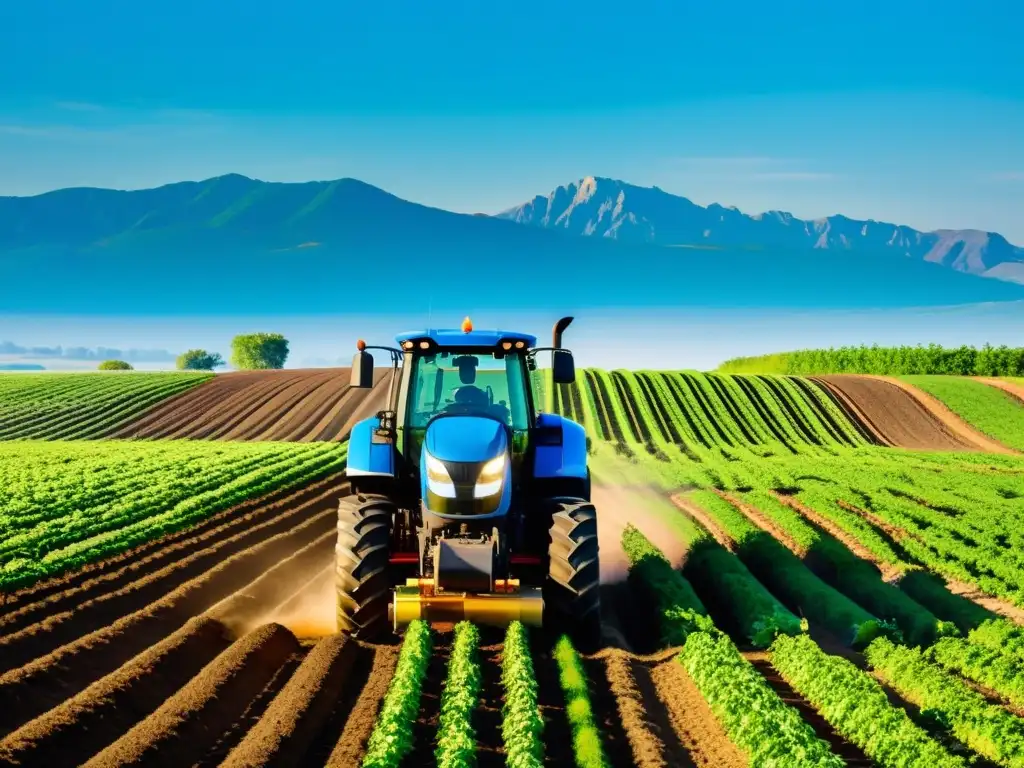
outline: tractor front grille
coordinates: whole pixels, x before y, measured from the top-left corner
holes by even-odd
[[[465,462],[443,461],[444,464],[457,490],[462,486],[468,487],[470,495],[479,475],[483,462]]]

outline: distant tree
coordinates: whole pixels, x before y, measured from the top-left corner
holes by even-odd
[[[215,368],[225,365],[221,355],[218,353],[210,353],[205,350],[199,349],[193,349],[185,352],[177,357],[176,362],[176,367],[180,370],[198,370],[211,371]]]
[[[259,369],[279,369],[283,367],[289,351],[288,342],[281,334],[257,333],[236,336],[232,341],[231,363],[235,368],[244,370]]]
[[[105,360],[98,365],[98,370],[110,371],[125,370],[133,370],[133,366],[127,362],[120,360]]]

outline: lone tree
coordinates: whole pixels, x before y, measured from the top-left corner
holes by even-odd
[[[133,370],[133,366],[127,362],[119,360],[105,360],[98,364],[98,370],[108,371]]]
[[[177,357],[176,362],[177,369],[182,370],[196,370],[211,371],[215,368],[225,365],[221,355],[218,353],[210,353],[205,350],[199,349],[193,349],[185,352]]]
[[[244,370],[259,369],[279,369],[283,367],[288,354],[288,342],[281,334],[257,333],[236,336],[232,341],[231,363],[235,368]]]

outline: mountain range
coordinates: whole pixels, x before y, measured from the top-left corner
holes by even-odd
[[[681,197],[592,176],[495,216],[459,214],[409,202],[356,179],[272,184],[235,174],[136,191],[83,188],[64,189],[36,196],[0,198],[0,312],[82,314],[302,314],[450,310],[464,314],[478,309],[583,311],[586,307],[881,308],[1024,300],[1024,253],[995,234],[966,232],[921,233],[906,227],[834,217],[809,223],[777,211],[753,217],[722,206],[701,207]]]
[[[834,249],[854,251],[872,250],[940,264],[961,272],[1024,283],[1024,247],[1014,246],[997,233],[974,230],[940,230],[923,232],[904,225],[851,219],[840,214],[813,220],[802,220],[787,212],[774,210],[749,216],[735,208],[712,204],[704,208],[686,198],[664,192],[658,188],[643,188],[608,178],[587,177],[498,214],[500,218],[545,228],[560,229],[579,235],[610,238],[622,242],[679,245],[705,244],[763,249]]]

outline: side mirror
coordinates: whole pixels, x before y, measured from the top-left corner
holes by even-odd
[[[554,349],[552,352],[552,375],[554,384],[569,384],[575,381],[575,372],[574,359],[571,352],[565,349]]]
[[[352,362],[351,371],[351,381],[350,386],[353,388],[372,388],[373,384],[373,357],[369,352],[363,351],[359,351],[355,355]]]

